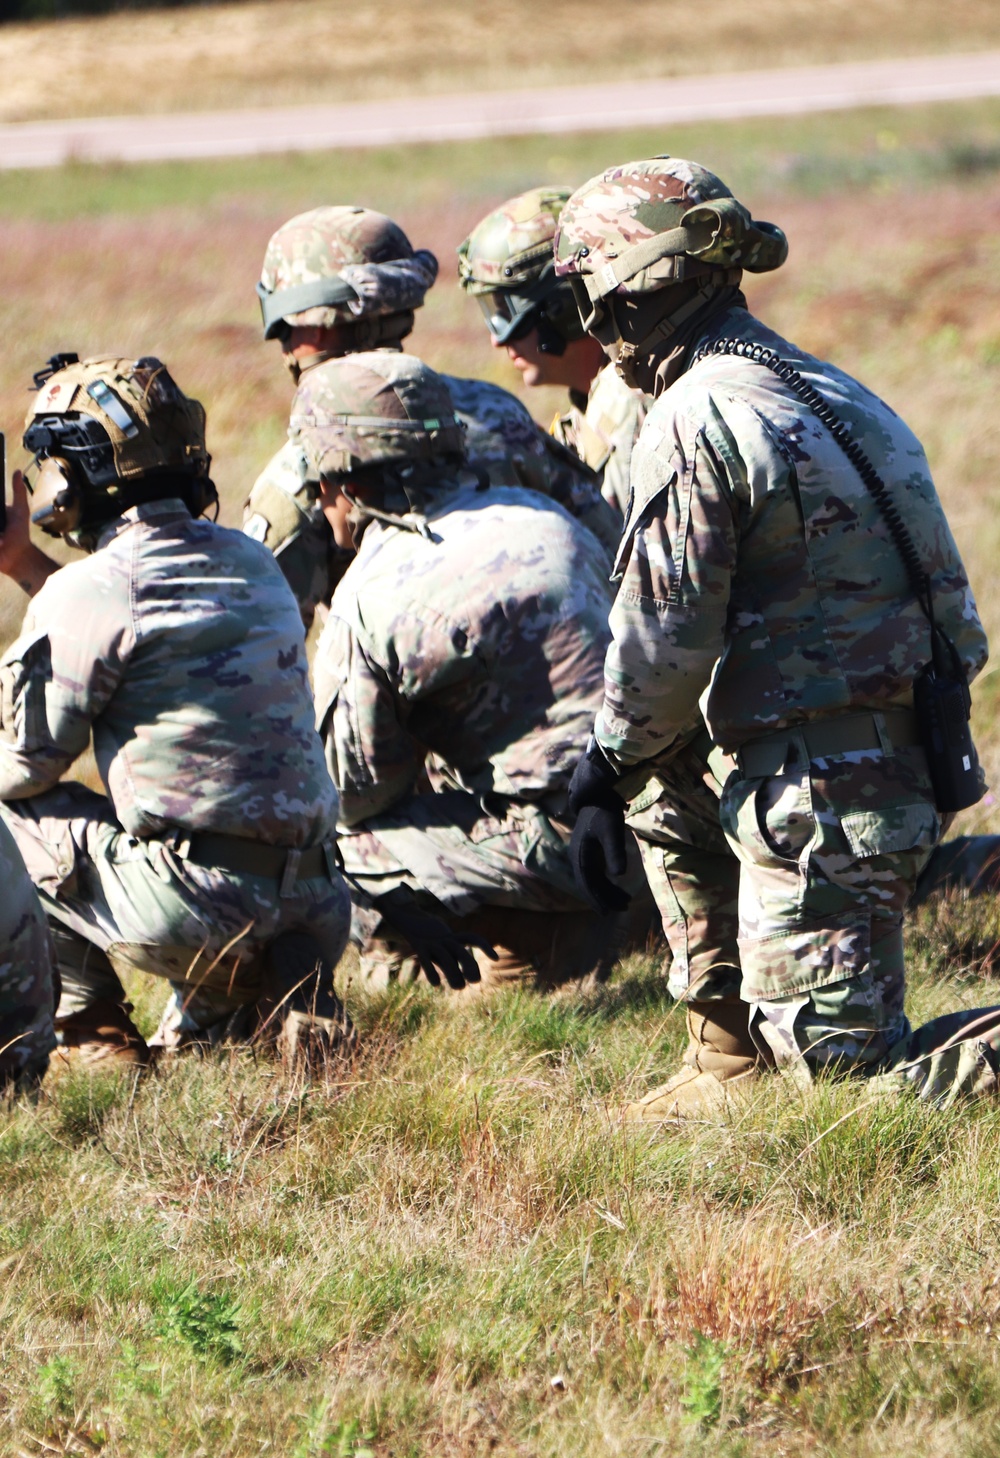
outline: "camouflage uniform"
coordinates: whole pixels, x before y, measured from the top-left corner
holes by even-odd
[[[739,949],[754,1038],[770,1061],[809,1074],[833,1064],[875,1074],[894,1067],[927,1098],[995,1085],[1000,1036],[989,1031],[992,1014],[955,1015],[912,1033],[903,1011],[902,911],[941,828],[911,710],[914,678],[929,657],[929,630],[878,508],[832,436],[792,390],[765,367],[731,356],[696,357],[699,349],[722,337],[755,341],[789,362],[820,392],[880,469],[933,579],[935,611],[972,677],[986,660],[986,644],[966,575],[938,501],[920,444],[892,411],[856,381],[774,335],[722,291],[738,279],[686,279],[676,243],[685,231],[695,256],[728,260],[775,246],[770,225],[756,225],[712,176],[689,164],[652,162],[616,169],[584,188],[566,207],[557,255],[565,272],[585,269],[595,331],[605,327],[629,370],[647,358],[661,388],[633,453],[631,508],[616,569],[621,579],[612,614],[604,703],[594,731],[606,756],[623,770],[665,756],[682,740],[700,703],[715,746],[708,754],[722,790],[721,821],[740,863]],[[637,315],[632,346],[604,301],[614,291],[662,287],[657,278],[686,284],[695,326],[679,339],[676,313],[669,334],[675,354],[654,349],[656,314]],[[944,1038],[952,1044],[936,1063],[926,1057]],[[656,234],[674,246],[656,254]]]
[[[597,374],[586,398],[571,393],[570,411],[556,417],[551,428],[553,436],[571,449],[594,471],[600,475],[602,495],[624,518],[628,511],[630,487],[630,465],[633,446],[651,401],[626,385],[610,362]]]
[[[55,1039],[53,1027],[54,1005],[51,944],[45,917],[17,847],[5,825],[0,820],[0,881],[5,889],[0,904],[0,1092],[11,1083],[37,1080],[44,1074]]]
[[[412,330],[413,314],[437,275],[437,260],[426,250],[413,250],[402,231],[384,215],[363,208],[319,208],[289,221],[270,240],[258,292],[265,312],[265,338],[275,334],[279,318],[298,325],[351,326],[351,352],[400,348],[400,339]],[[609,563],[618,541],[618,524],[602,499],[596,478],[539,428],[521,402],[500,387],[481,381],[447,377],[456,410],[467,428],[470,463],[484,471],[494,485],[522,485],[552,497],[586,524],[606,547]],[[309,479],[301,449],[289,439],[254,483],[244,509],[244,530],[274,553],[299,603],[307,628],[318,605],[328,603],[347,562],[335,547],[318,504],[318,485]],[[290,303],[301,304],[310,288],[326,292],[327,302],[283,313]]]
[[[62,1017],[101,997],[123,997],[115,969],[136,968],[178,981],[188,1021],[204,1026],[254,998],[259,972],[254,956],[279,930],[307,929],[335,962],[346,940],[348,909],[345,887],[330,871],[280,887],[278,878],[230,870],[197,853],[197,836],[206,832],[292,850],[317,845],[332,838],[337,802],[314,730],[301,625],[291,596],[270,555],[241,534],[192,517],[179,499],[134,506],[104,530],[95,553],[56,572],[32,601],[20,636],[0,663],[3,704],[0,746],[0,811],[13,834],[54,928],[63,983]],[[60,778],[87,746],[91,734],[107,798]]]
[[[460,925],[492,913],[494,935],[545,942],[549,957],[542,984],[610,967],[615,941],[578,899],[566,853],[565,788],[600,697],[610,595],[595,539],[562,509],[518,488],[484,491],[472,476],[431,455],[420,509],[426,535],[378,520],[366,525],[357,557],[336,590],[314,665],[318,717],[330,771],[340,793],[340,849],[348,876],[370,897],[408,886]],[[370,420],[376,387],[383,379],[414,409],[407,387],[433,374],[405,355],[372,354],[328,363],[305,375],[292,413],[317,474],[345,468],[344,419]],[[378,947],[365,960],[366,975],[380,978],[398,971]],[[495,969],[483,959],[484,978],[495,980]],[[372,445],[361,438],[362,462]],[[445,417],[439,403],[433,425]]]

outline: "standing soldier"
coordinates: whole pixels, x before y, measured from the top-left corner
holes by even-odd
[[[0,957],[0,1093],[34,1087],[44,1075],[56,1040],[53,1028],[54,999],[50,940],[44,913],[13,838],[0,819]],[[4,549],[4,538],[0,535],[0,563]]]
[[[340,849],[351,884],[406,935],[393,939],[372,922],[362,953],[362,974],[373,984],[426,969],[423,913],[442,913],[455,938],[477,947],[478,970],[467,953],[463,967],[438,962],[454,985],[480,977],[488,988],[510,981],[545,988],[610,971],[620,936],[615,920],[594,915],[578,898],[568,854],[566,787],[600,699],[610,597],[602,553],[592,535],[558,505],[522,488],[486,489],[466,468],[464,435],[444,380],[405,354],[373,353],[322,363],[302,378],[291,422],[322,490],[321,502],[338,545],[357,554],[335,594],[315,663],[318,720],[341,805]]]
[[[935,1101],[997,1086],[1000,1010],[950,1015],[912,1033],[904,1013],[903,909],[942,827],[913,693],[933,655],[928,601],[918,599],[899,545],[898,519],[905,521],[937,626],[950,639],[962,678],[976,674],[987,657],[985,636],[919,442],[891,410],[857,382],[778,337],[749,313],[739,287],[743,267],[760,272],[782,264],[787,246],[778,228],[755,221],[711,172],[678,159],[658,158],[611,169],[578,190],[563,209],[556,245],[557,273],[572,282],[583,321],[630,382],[656,396],[633,456],[633,496],[620,553],[603,703],[589,750],[576,771],[569,803],[580,814],[573,849],[585,881],[606,895],[623,837],[625,776],[654,778],[683,738],[700,698],[714,743],[710,758],[723,787],[720,818],[740,863],[739,938],[743,1024],[731,1018],[735,985],[710,990],[726,1013],[718,1019],[702,991],[685,1072],[629,1110],[634,1118],[668,1117],[724,1098],[724,1082],[766,1064],[811,1078],[823,1069],[903,1079]],[[748,1029],[761,1062],[712,1062]],[[863,476],[833,430],[868,457]]]
[[[560,213],[571,189],[536,188],[507,201],[481,221],[458,249],[460,287],[476,298],[484,314],[494,348],[504,348],[527,386],[562,385],[569,390],[570,410],[553,421],[552,432],[599,476],[604,498],[624,517],[628,505],[630,460],[633,446],[650,401],[644,394],[627,386],[605,356],[600,344],[583,330],[569,283],[555,277],[553,243]]]
[[[265,339],[278,339],[293,380],[325,360],[365,351],[397,351],[414,326],[414,314],[437,276],[437,260],[427,249],[414,250],[404,232],[386,215],[357,206],[321,207],[290,219],[270,239],[258,287]],[[456,410],[466,429],[471,464],[497,485],[525,486],[553,497],[583,521],[605,545],[610,558],[617,543],[618,525],[601,497],[594,476],[537,426],[523,405],[509,393],[483,381],[446,377]],[[319,603],[328,603],[345,561],[338,553],[318,503],[318,485],[309,479],[302,449],[290,439],[255,482],[245,509],[244,530],[266,545],[275,555],[298,600],[307,627]]]
[[[60,355],[40,374],[23,441],[37,465],[32,520],[89,555],[61,569],[29,542],[27,498],[19,475],[0,566],[33,596],[20,636],[0,663],[0,813],[17,843],[49,919],[63,988],[55,1029],[63,1053],[142,1064],[147,1048],[131,1020],[118,972],[138,969],[172,980],[176,996],[157,1040],[169,1046],[266,1021],[290,1052],[324,1052],[338,1036],[340,1012],[332,991],[332,969],[346,942],[350,902],[332,857],[336,802],[314,726],[301,621],[291,594],[269,553],[245,536],[200,518],[214,500],[201,404],[184,395],[155,358],[78,360]],[[61,778],[91,740],[107,796]]]

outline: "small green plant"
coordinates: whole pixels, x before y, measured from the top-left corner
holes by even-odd
[[[74,1393],[77,1371],[75,1363],[66,1355],[57,1355],[38,1369],[36,1388],[37,1396],[49,1415],[67,1415],[72,1412],[74,1404]]]
[[[226,1363],[234,1362],[243,1355],[244,1348],[239,1335],[240,1305],[223,1292],[200,1292],[195,1281],[179,1290],[164,1290],[160,1296],[158,1326],[161,1336],[184,1343],[201,1358],[213,1358]]]
[[[305,1420],[303,1434],[293,1453],[293,1458],[375,1458],[375,1451],[369,1446],[378,1434],[358,1419],[343,1419],[330,1423],[328,1415],[330,1404],[323,1402],[311,1408]]]
[[[693,1344],[686,1349],[687,1360],[684,1377],[684,1389],[679,1400],[689,1420],[703,1426],[712,1426],[718,1422],[722,1411],[727,1361],[730,1355],[729,1347],[722,1341],[698,1333]]]

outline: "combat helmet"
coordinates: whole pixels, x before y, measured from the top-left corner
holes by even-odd
[[[76,354],[59,354],[34,375],[35,394],[25,422],[23,445],[35,458],[28,474],[33,506],[32,519],[44,532],[90,550],[104,525],[135,504],[179,496],[196,517],[219,500],[209,473],[211,458],[206,448],[204,407],[182,393],[160,359],[148,356],[135,360],[107,356],[80,360]]]
[[[584,326],[595,333],[610,297],[648,294],[684,281],[715,275],[737,284],[744,270],[763,273],[779,267],[787,256],[787,240],[774,224],[756,221],[719,178],[699,164],[664,155],[611,168],[581,186],[568,200],[560,216],[554,247],[556,275],[571,282]]]
[[[428,535],[423,513],[427,497],[453,476],[466,459],[465,433],[444,380],[419,359],[403,353],[371,352],[327,360],[304,374],[291,408],[290,435],[303,446],[310,478],[333,480],[351,501],[358,520],[377,518]]]
[[[477,299],[493,337],[500,345],[515,341],[536,328],[540,351],[562,356],[567,343],[584,335],[569,281],[561,283],[555,274],[553,248],[559,216],[572,191],[567,188],[534,188],[507,201],[480,222],[458,249],[460,286]]]
[[[267,247],[257,292],[260,301],[265,339],[284,338],[292,326],[351,326],[351,349],[363,350],[397,343],[413,330],[413,316],[437,276],[437,259],[426,249],[414,250],[404,231],[386,215],[370,209],[351,206],[323,206],[293,217],[274,233]]]

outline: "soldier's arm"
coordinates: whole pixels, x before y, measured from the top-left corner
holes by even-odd
[[[19,637],[0,661],[0,799],[24,798],[52,787],[88,745],[92,723],[107,705],[121,680],[133,642],[128,575],[106,563],[103,574],[92,570],[93,559],[62,569],[46,583],[30,607]]]
[[[32,598],[48,578],[59,569],[59,565],[33,544],[30,538],[30,510],[25,481],[21,472],[15,472],[12,481],[12,501],[6,512],[5,528],[0,535],[0,572],[12,579]]]
[[[724,643],[731,580],[736,561],[737,521],[731,490],[717,457],[706,445],[702,433],[681,421],[674,439],[639,443],[634,460],[634,478],[643,488],[638,499],[647,503],[636,516],[628,555],[610,619],[612,638],[605,663],[605,695],[594,733],[609,759],[622,769],[660,753],[689,728]],[[649,482],[664,481],[658,492]]]
[[[246,534],[263,543],[274,555],[297,601],[306,631],[311,626],[317,607],[329,603],[337,579],[344,569],[337,557],[330,530],[319,505],[316,489],[307,479],[307,467],[302,449],[292,442],[287,442],[255,481],[244,507],[243,529]]]
[[[423,763],[423,752],[401,724],[398,690],[385,668],[374,660],[347,622],[337,617],[335,608],[325,627],[317,653],[316,670],[317,700],[328,768],[340,796],[340,819],[343,826],[352,826],[382,812],[413,789]]]

